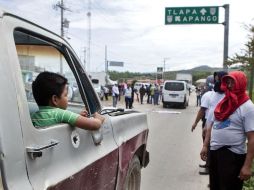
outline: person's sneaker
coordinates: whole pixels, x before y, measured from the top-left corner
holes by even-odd
[[[208,175],[209,173],[209,172],[208,168],[200,168],[199,174],[202,175]]]

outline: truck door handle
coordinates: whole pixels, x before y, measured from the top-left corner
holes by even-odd
[[[42,155],[42,151],[53,147],[59,144],[59,141],[53,140],[51,140],[49,144],[45,145],[40,145],[42,146],[38,145],[33,147],[26,147],[26,150],[29,155],[30,155],[31,159],[36,159],[34,158],[41,157]]]

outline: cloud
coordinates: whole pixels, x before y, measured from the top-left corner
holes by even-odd
[[[156,71],[156,66],[162,66],[164,57],[170,57],[166,65],[167,70],[177,70],[201,65],[216,66],[222,66],[224,28],[222,24],[214,25],[164,25],[164,15],[165,7],[207,6],[221,5],[230,3],[229,57],[239,51],[247,40],[247,32],[242,26],[245,24],[253,23],[253,14],[254,0],[239,1],[231,0],[216,0],[203,2],[203,0],[180,0],[174,1],[156,0],[140,0],[136,1],[124,0],[92,0],[91,9],[91,68],[94,70],[104,70],[105,48],[107,44],[108,50],[108,59],[121,61],[125,62],[125,68],[110,68],[121,71],[125,70],[145,72]],[[15,13],[49,29],[59,34],[60,32],[60,10],[53,9],[53,5],[57,3],[57,0],[52,0],[48,1],[42,0],[29,1],[15,0],[10,1],[0,0],[0,6],[8,9]],[[70,27],[65,35],[71,38],[69,41],[76,51],[79,57],[83,59],[84,53],[83,49],[88,46],[88,16],[87,18],[88,6],[87,1],[81,0],[64,0],[66,6],[70,11],[64,11],[64,17],[70,20]],[[224,9],[220,7],[220,22],[224,22]]]

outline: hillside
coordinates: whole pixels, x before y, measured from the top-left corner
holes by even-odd
[[[193,81],[195,81],[202,78],[206,78],[209,75],[213,74],[214,71],[218,71],[223,69],[221,68],[214,68],[204,65],[203,66],[199,66],[188,70],[168,71],[164,73],[164,78],[168,80],[174,80],[176,77],[176,73],[189,73],[193,75]],[[117,80],[121,82],[126,80],[127,79],[133,79],[137,80],[144,79],[148,79],[155,80],[156,78],[156,73],[139,73],[125,72],[109,71],[110,78],[113,80]]]
[[[179,72],[192,73],[192,74],[196,72],[210,72],[212,73],[219,70],[222,70],[222,68],[210,67],[206,65],[201,66],[195,67],[194,68],[187,70],[182,70],[176,71],[174,72]]]

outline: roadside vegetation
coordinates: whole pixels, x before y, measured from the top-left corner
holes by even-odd
[[[171,71],[166,71],[164,74],[165,81],[166,80],[175,80],[176,76],[176,73],[183,72],[192,74],[193,78],[193,82],[197,81],[199,79],[203,79],[207,78],[207,76],[211,75],[216,70],[218,70],[218,68],[211,68],[206,66],[203,66],[195,68],[189,70]],[[146,79],[155,80],[156,78],[156,73],[148,73],[130,72],[129,71],[123,72],[113,71],[109,71],[109,75],[111,80],[117,80],[121,83],[122,82],[126,82],[126,81],[131,79],[134,80],[139,80]],[[201,69],[204,67],[204,70]],[[194,70],[197,69],[199,70]]]
[[[233,67],[237,65],[237,68],[245,72],[248,78],[248,88],[249,96],[252,100],[253,98],[252,93],[253,95],[254,71],[254,25],[249,24],[251,25],[246,25],[244,26],[248,33],[247,38],[248,36],[248,41],[244,44],[245,46],[244,48],[239,50],[240,53],[236,53],[233,57],[229,58],[226,64],[229,66],[227,67]]]
[[[243,190],[254,190],[254,176],[252,177],[247,181],[244,183],[244,185]],[[253,161],[252,170],[254,173],[254,163]]]

